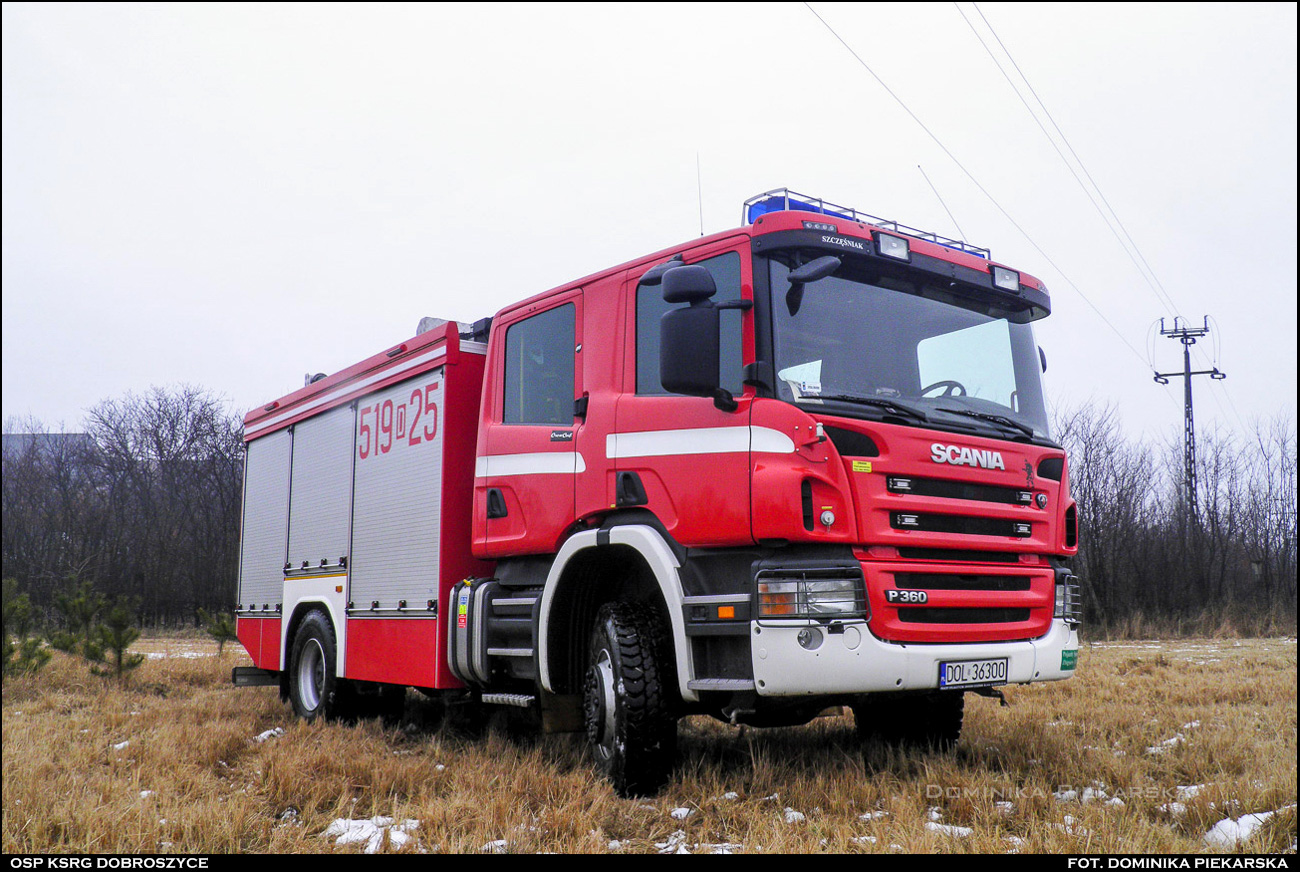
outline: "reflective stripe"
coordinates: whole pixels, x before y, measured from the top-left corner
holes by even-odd
[[[555,474],[575,474],[585,472],[585,463],[580,452],[543,452],[484,456],[477,458],[475,475],[479,478],[514,475]]]
[[[445,356],[445,348],[441,347],[431,352],[414,358],[400,365],[389,368],[359,381],[346,383],[302,406],[295,406],[276,416],[256,422],[249,427],[246,438],[250,438],[257,433],[290,419],[313,411],[337,401],[347,395],[415,368],[423,364],[438,360]]]
[[[606,449],[609,459],[655,456],[689,456],[694,455],[750,452],[763,453],[794,453],[795,443],[783,433],[769,428],[737,426],[733,427],[681,429],[608,434]]]

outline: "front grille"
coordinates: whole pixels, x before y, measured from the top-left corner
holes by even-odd
[[[994,591],[1006,592],[1031,590],[1031,578],[1027,576],[981,575],[925,573],[895,573],[894,578],[896,588],[931,590]]]
[[[898,609],[898,619],[905,623],[972,624],[1014,623],[1028,621],[1030,614],[1029,608],[909,608]]]
[[[1021,488],[1010,488],[947,480],[920,478],[909,476],[888,476],[886,480],[887,489],[893,494],[944,498],[1018,505],[1029,505],[1033,499],[1033,491]]]
[[[955,534],[1012,537],[1026,538],[1032,535],[1032,525],[1026,521],[1015,521],[1003,519],[905,512],[890,512],[891,525],[894,529]]]
[[[901,558],[913,560],[930,560],[969,563],[1005,563],[1012,564],[1020,562],[1018,553],[975,551],[977,550],[899,547],[898,551]]]

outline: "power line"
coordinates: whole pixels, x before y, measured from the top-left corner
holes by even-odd
[[[958,4],[954,1],[954,6],[1031,116],[1123,249],[1155,297],[1177,318],[1182,316],[1177,306],[1152,267],[1093,177],[1035,89],[976,2],[972,5],[1052,126],[1105,207],[1104,211],[1042,123],[988,45]],[[1224,389],[1224,395],[1232,409],[1233,415],[1244,430],[1248,429],[1231,400],[1230,394]],[[1227,413],[1215,392],[1210,395],[1226,418]],[[1205,357],[1199,349],[1192,349],[1198,356]]]
[[[1052,266],[1067,284],[1094,312],[1138,359],[1142,361],[1142,355],[1104,314],[1078,287],[1054,261],[984,187],[974,176],[886,83],[871,68],[817,11],[805,0],[804,4],[809,10],[877,82],[921,128],[975,186],[1021,234],[1048,264]]]
[[[1065,146],[1078,164],[1080,169],[1087,178],[1089,182],[1095,190],[1107,209],[1114,218],[1116,224],[1123,233],[1124,236],[1132,246],[1133,251],[1141,261],[1141,265],[1139,265],[1137,259],[1133,259],[1133,254],[1129,252],[1128,246],[1121,241],[1122,246],[1138,268],[1139,273],[1140,273],[1156,295],[1171,311],[1176,316],[1181,315],[1172,299],[1159,281],[1158,277],[1150,266],[1146,259],[1142,254],[1140,248],[1124,226],[1118,215],[1105,197],[1102,191],[1086,168],[1086,166],[1070,143],[1068,139],[1055,120],[1023,71],[1016,62],[1014,58],[998,35],[996,31],[976,3],[972,3],[972,5],[980,16],[1016,71],[1027,87],[1037,103],[1041,107],[1044,114],[1052,125],[1053,129],[1057,132]],[[1087,189],[1071,167],[1071,172],[1087,194]],[[1051,138],[1047,133],[1035,115],[1034,117],[1036,122],[1043,131],[1051,142]],[[1058,149],[1058,155],[1061,155],[1063,161],[1069,166],[1069,161],[1068,163]],[[1112,229],[1112,233],[1116,232],[1111,225],[1109,220],[1107,220],[1107,226]],[[1012,84],[1013,89],[1020,96],[1019,90]],[[969,21],[962,12],[963,19],[970,25]],[[961,12],[960,7],[958,7],[959,14]],[[982,38],[980,43],[984,45]],[[1089,194],[1090,201],[1093,198]],[[1101,215],[1105,220],[1105,214]],[[989,48],[985,45],[987,52]],[[1011,83],[1009,77],[1007,82]],[[1154,278],[1154,285],[1151,283]],[[992,53],[990,50],[990,55],[992,58]],[[1026,102],[1026,108],[1029,108]],[[1031,115],[1034,115],[1031,109]],[[1142,269],[1145,265],[1145,271]],[[1001,70],[1000,64],[998,69]],[[1021,99],[1024,102],[1023,96]],[[1150,276],[1148,279],[1148,272]],[[1158,285],[1159,290],[1156,289]]]
[[[1143,271],[1142,267],[1128,246],[1132,243],[1130,236],[1128,244],[1120,235],[1090,189],[1084,183],[1075,169],[1025,98],[1020,89],[1003,67],[1000,61],[958,4],[954,2],[954,6],[1004,78],[1049,143],[1054,149],[1091,203],[1130,259],[1138,269],[1139,273],[1160,302],[1175,315],[1181,314],[1166,293],[1163,297],[1156,287]],[[1026,84],[1045,114],[1079,166],[1097,191],[1098,196],[1105,202],[1104,197],[1081,161],[1029,82],[981,11],[981,16],[1001,48]],[[1116,215],[1115,222],[1123,228]],[[1115,215],[1107,202],[1107,208]],[[972,4],[979,13],[977,4]],[[1137,245],[1133,244],[1135,250]]]
[[[968,238],[962,229],[936,188],[920,165],[918,163],[917,167],[928,184],[952,221],[958,232],[959,238],[964,239]]]

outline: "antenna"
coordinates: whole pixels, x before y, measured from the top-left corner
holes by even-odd
[[[700,166],[700,155],[697,149],[696,159],[697,157],[697,188],[699,204],[700,232],[700,237],[704,236],[703,204],[702,199],[702,178]]]

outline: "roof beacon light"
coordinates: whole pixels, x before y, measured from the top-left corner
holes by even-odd
[[[987,260],[991,257],[989,250],[958,240],[908,226],[895,221],[877,217],[853,208],[830,203],[820,198],[794,192],[787,188],[778,188],[751,197],[744,202],[742,209],[742,224],[755,224],[766,214],[782,211],[802,211],[831,216],[880,227],[905,236],[924,240]]]
[[[1020,277],[1018,272],[998,266],[993,266],[992,269],[993,280],[996,287],[1015,292],[1019,292],[1020,281]]]
[[[909,243],[906,238],[883,233],[878,233],[877,238],[880,254],[886,256],[906,261],[910,259]]]

